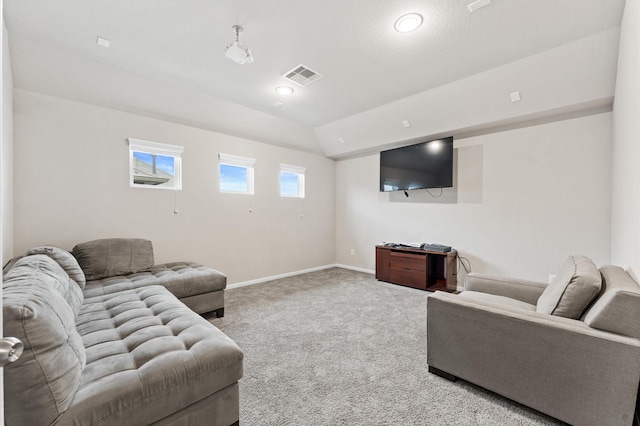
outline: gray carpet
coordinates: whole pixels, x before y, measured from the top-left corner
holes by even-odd
[[[450,382],[427,372],[426,357],[426,297],[430,293],[376,281],[372,275],[336,268],[226,291],[225,318],[210,320],[235,341],[245,352],[244,376],[240,383],[240,421],[243,426],[266,425],[486,425],[555,425],[560,423],[542,414],[463,381]]]

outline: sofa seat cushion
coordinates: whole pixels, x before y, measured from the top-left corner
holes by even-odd
[[[600,293],[602,289],[602,280],[600,272],[593,262],[586,256],[569,256],[562,266],[555,278],[543,292],[537,302],[537,312],[570,318],[578,319],[591,303]]]
[[[537,306],[508,297],[473,291],[464,291],[458,295],[458,296],[466,300],[481,304],[486,304],[510,307],[514,308],[523,309],[530,311],[535,311]]]
[[[219,271],[193,262],[174,262],[154,266],[149,272],[142,272],[128,275],[105,278],[100,280],[88,281],[85,290],[85,297],[103,295],[153,285],[162,285],[178,298],[183,298],[223,290],[226,286],[226,276]]]
[[[151,241],[143,239],[127,238],[111,238],[90,241],[78,244],[73,248],[72,253],[83,270],[87,280],[95,280],[113,276],[123,275],[150,270],[154,263],[153,247]]]
[[[81,381],[81,376],[86,360],[84,344],[75,326],[76,314],[65,298],[75,303],[81,303],[82,293],[78,297],[79,287],[54,260],[44,255],[34,255],[21,258],[3,278],[3,329],[6,336],[16,337],[23,342],[24,352],[18,360],[4,367],[5,401],[5,421],[7,425],[24,425],[51,424],[70,406]]]
[[[82,337],[86,349],[87,363],[81,377],[81,382],[72,404],[62,417],[57,425],[78,424],[94,425],[150,424],[190,405],[241,379],[243,354],[234,342],[214,326],[186,307],[162,286],[147,286],[115,293],[86,297],[77,321],[77,328]]]

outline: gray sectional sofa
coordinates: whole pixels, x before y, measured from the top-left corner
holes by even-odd
[[[451,379],[460,378],[483,387],[573,425],[630,425],[634,422],[640,377],[640,287],[627,272],[616,266],[596,267],[591,260],[583,256],[570,256],[551,284],[477,274],[467,274],[464,291],[459,294],[437,292],[429,296],[427,303],[427,361],[431,372]]]
[[[104,294],[156,284],[162,285],[196,313],[224,317],[224,290],[226,286],[226,276],[219,271],[194,262],[177,262],[155,265],[152,242],[144,239],[118,238],[96,240],[78,244],[72,249],[72,254],[79,262],[87,281],[85,294],[89,296]]]
[[[217,297],[205,295],[223,291],[226,280],[220,272],[189,263],[154,266],[151,243],[145,240],[111,239],[79,244],[72,253],[55,247],[37,247],[6,267],[3,276],[3,334],[21,339],[25,349],[20,359],[4,368],[6,425],[204,425],[227,426],[239,423],[239,395],[238,382],[243,372],[243,353],[231,339],[189,307],[205,312],[222,310]]]

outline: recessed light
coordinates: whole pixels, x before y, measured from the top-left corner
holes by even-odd
[[[417,13],[410,13],[402,16],[395,21],[394,27],[397,31],[403,33],[410,32],[415,30],[421,26],[423,22],[423,16]]]
[[[288,86],[280,86],[275,89],[278,94],[283,95],[290,95],[294,92],[293,88],[292,88]]]

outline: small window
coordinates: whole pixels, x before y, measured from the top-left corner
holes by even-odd
[[[178,190],[182,189],[181,176],[181,161],[184,148],[180,146],[152,142],[130,138],[128,138],[130,155],[130,186],[135,187],[140,187],[170,189]]]
[[[220,166],[219,170],[220,182],[220,192],[247,194],[251,195],[254,194],[254,171],[255,159],[243,157],[224,154],[219,154]]]
[[[306,168],[302,167],[280,164],[280,195],[284,197],[305,198],[305,178]]]

